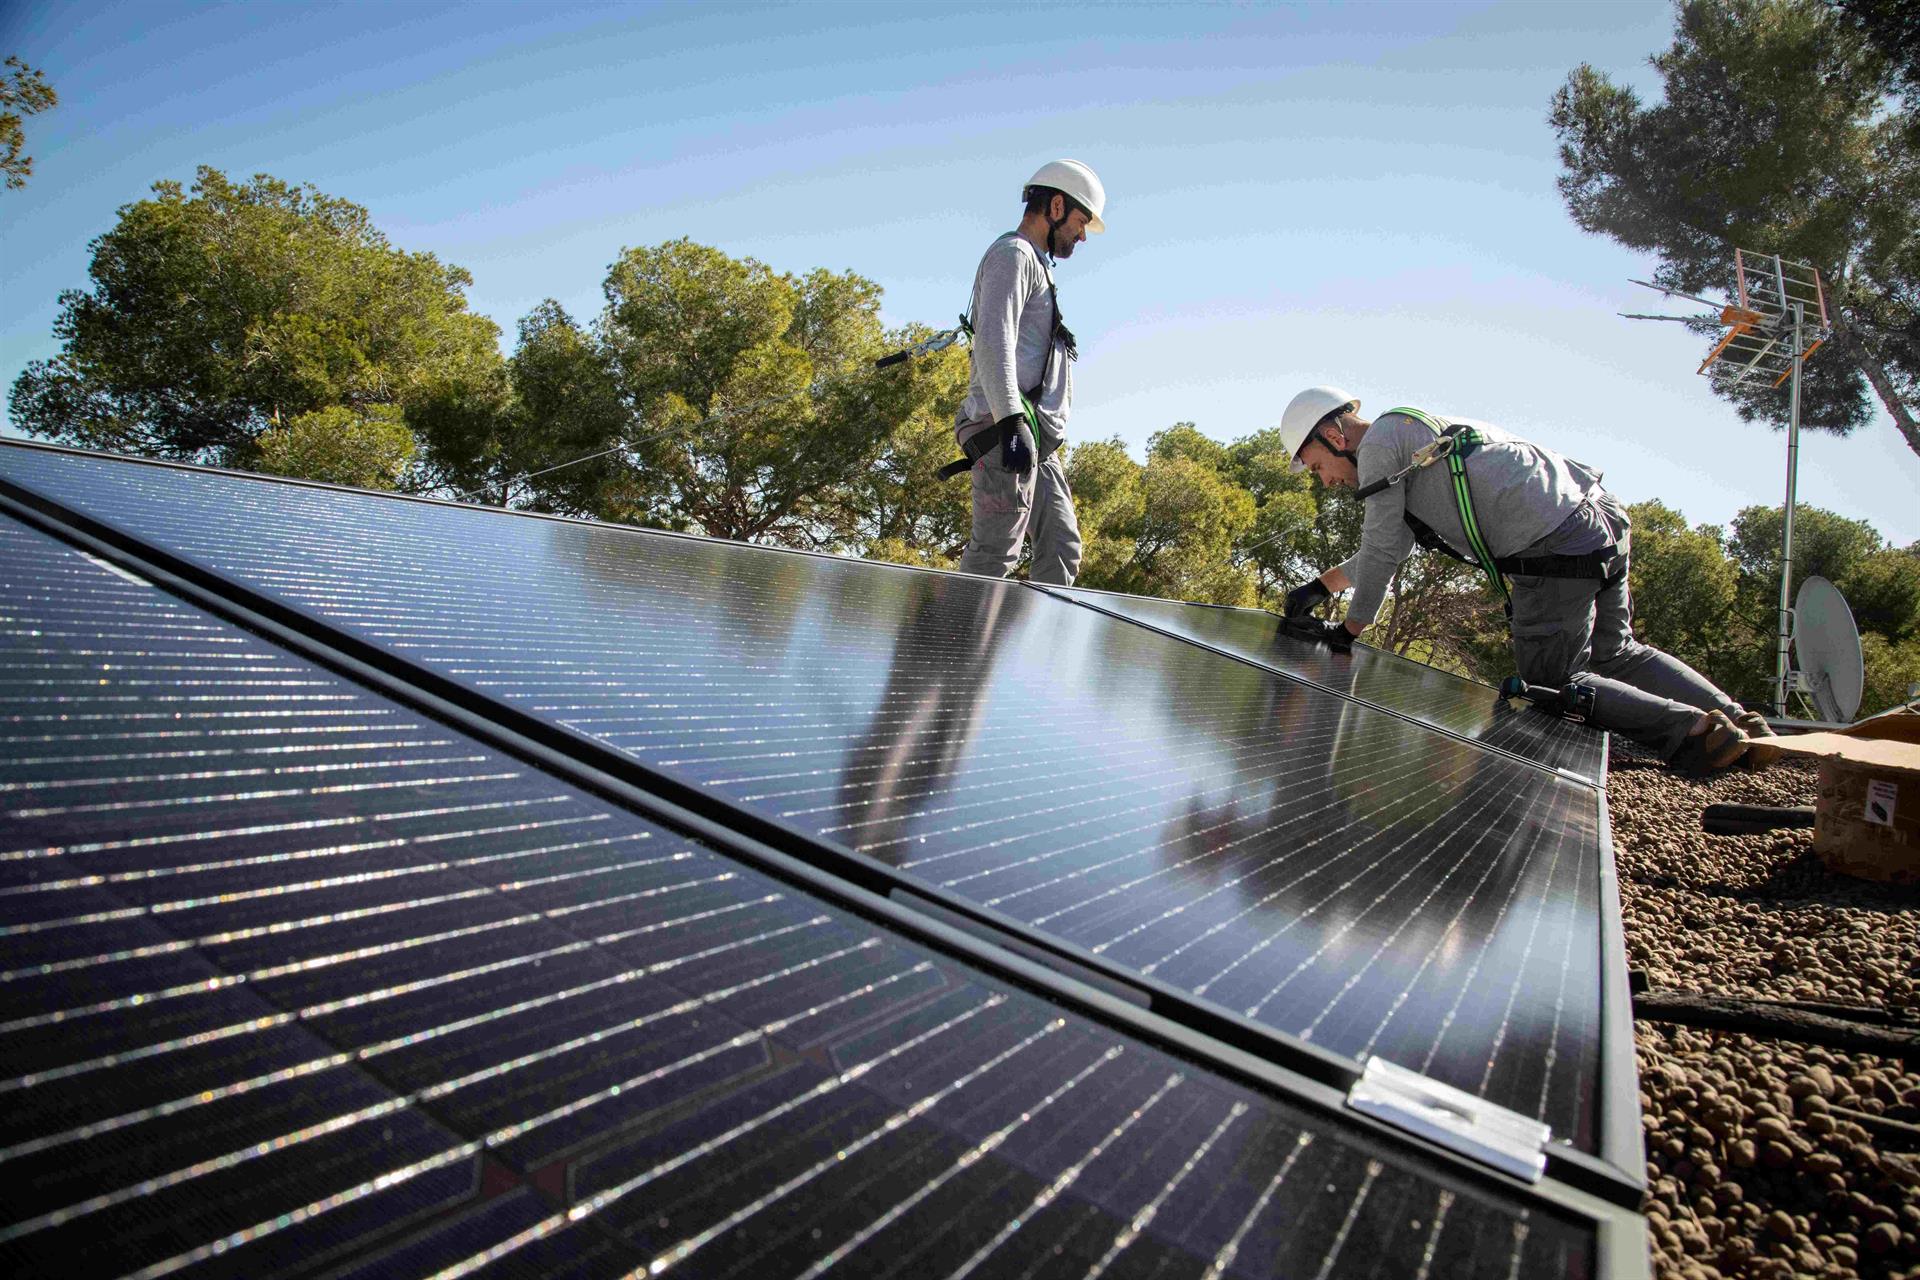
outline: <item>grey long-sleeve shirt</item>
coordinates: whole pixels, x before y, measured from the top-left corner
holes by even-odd
[[[970,310],[974,331],[971,342],[971,376],[967,395],[955,415],[956,432],[963,438],[981,426],[1021,413],[1020,392],[1040,380],[1050,343],[1056,346],[1045,384],[1035,402],[1046,443],[1055,447],[1064,438],[1072,391],[1071,364],[1062,345],[1054,343],[1052,306],[1047,271],[1034,247],[1014,232],[998,238],[987,250],[977,269]]]
[[[1461,422],[1477,429],[1485,441],[1465,458],[1465,466],[1476,522],[1495,557],[1511,556],[1539,543],[1600,490],[1600,472],[1482,422],[1431,415],[1443,427]],[[1437,461],[1367,500],[1360,549],[1341,565],[1354,587],[1347,617],[1364,625],[1374,619],[1394,574],[1415,543],[1404,516],[1410,511],[1456,550],[1471,555],[1446,463]],[[1363,487],[1407,467],[1416,451],[1435,440],[1434,432],[1412,416],[1389,411],[1371,424],[1356,451],[1359,485]],[[1556,546],[1557,554],[1582,554],[1599,546]]]

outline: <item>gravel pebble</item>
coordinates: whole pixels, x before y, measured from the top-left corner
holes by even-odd
[[[1920,1280],[1920,1127],[1920,1098],[1920,1076],[1898,1061],[1789,1042],[1640,1022],[1636,1027],[1650,1191],[1645,1204],[1656,1277],[1666,1280],[1756,1276]],[[1672,775],[1628,744],[1615,743],[1607,790],[1630,966],[1644,971],[1654,990],[1920,1008],[1920,891],[1855,880],[1828,872],[1811,851],[1811,831],[1795,830],[1736,837],[1705,835],[1700,814],[1708,803],[1803,804],[1813,801],[1814,768],[1790,762],[1701,782]]]

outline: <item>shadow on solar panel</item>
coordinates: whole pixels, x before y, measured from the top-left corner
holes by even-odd
[[[1165,1052],[676,834],[0,515],[0,930],[8,938],[0,1001],[1,1259],[10,1275],[458,1275],[945,1276],[1591,1275],[1604,1267],[1595,1217],[1417,1154]]]
[[[1598,791],[1475,739],[1017,584],[39,449],[0,448],[0,476],[365,651],[413,678],[633,764],[656,786],[821,866],[850,854],[919,896],[1137,986],[1157,1007],[1169,992],[1211,1018],[1354,1060],[1374,1053],[1551,1126],[1556,1139],[1632,1167],[1638,1113],[1605,951],[1609,858]]]

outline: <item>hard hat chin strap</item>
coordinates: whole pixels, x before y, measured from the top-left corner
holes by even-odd
[[[1310,442],[1317,442],[1332,455],[1337,458],[1357,464],[1357,453],[1352,449],[1343,449],[1335,447],[1329,439],[1317,427],[1309,438]]]
[[[1047,246],[1048,265],[1052,265],[1057,256],[1055,238],[1059,230],[1067,221],[1075,209],[1081,206],[1071,197],[1062,192],[1055,191],[1048,195],[1045,207],[1045,216],[1048,227]],[[1051,214],[1052,202],[1055,195],[1061,200],[1063,211],[1061,218],[1055,219]]]

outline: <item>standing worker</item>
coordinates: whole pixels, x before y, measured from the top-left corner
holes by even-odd
[[[1081,562],[1082,544],[1070,489],[1057,452],[1064,439],[1072,392],[1071,363],[1078,356],[1074,338],[1062,321],[1051,267],[1056,259],[1067,259],[1088,234],[1103,231],[1104,188],[1091,168],[1073,159],[1043,164],[1022,190],[1026,209],[1017,228],[992,242],[977,269],[968,317],[971,328],[971,369],[968,393],[955,416],[955,435],[966,456],[942,471],[942,477],[971,472],[971,535],[958,566],[962,572],[1006,578],[1019,562],[1023,537],[1032,539],[1031,581],[1071,586]]]
[[[1318,386],[1298,393],[1284,411],[1279,434],[1296,470],[1309,470],[1325,485],[1356,488],[1365,508],[1361,546],[1351,558],[1287,594],[1288,627],[1345,648],[1374,619],[1391,579],[1415,543],[1479,567],[1507,604],[1514,658],[1524,682],[1566,690],[1592,723],[1654,748],[1671,767],[1698,773],[1727,768],[1745,755],[1749,737],[1771,734],[1764,718],[1743,708],[1690,666],[1633,638],[1629,589],[1630,523],[1627,512],[1587,466],[1483,423],[1398,407],[1369,422],[1358,416],[1359,400],[1336,387]],[[1315,605],[1352,586],[1354,592],[1344,623],[1318,622],[1309,614]]]

